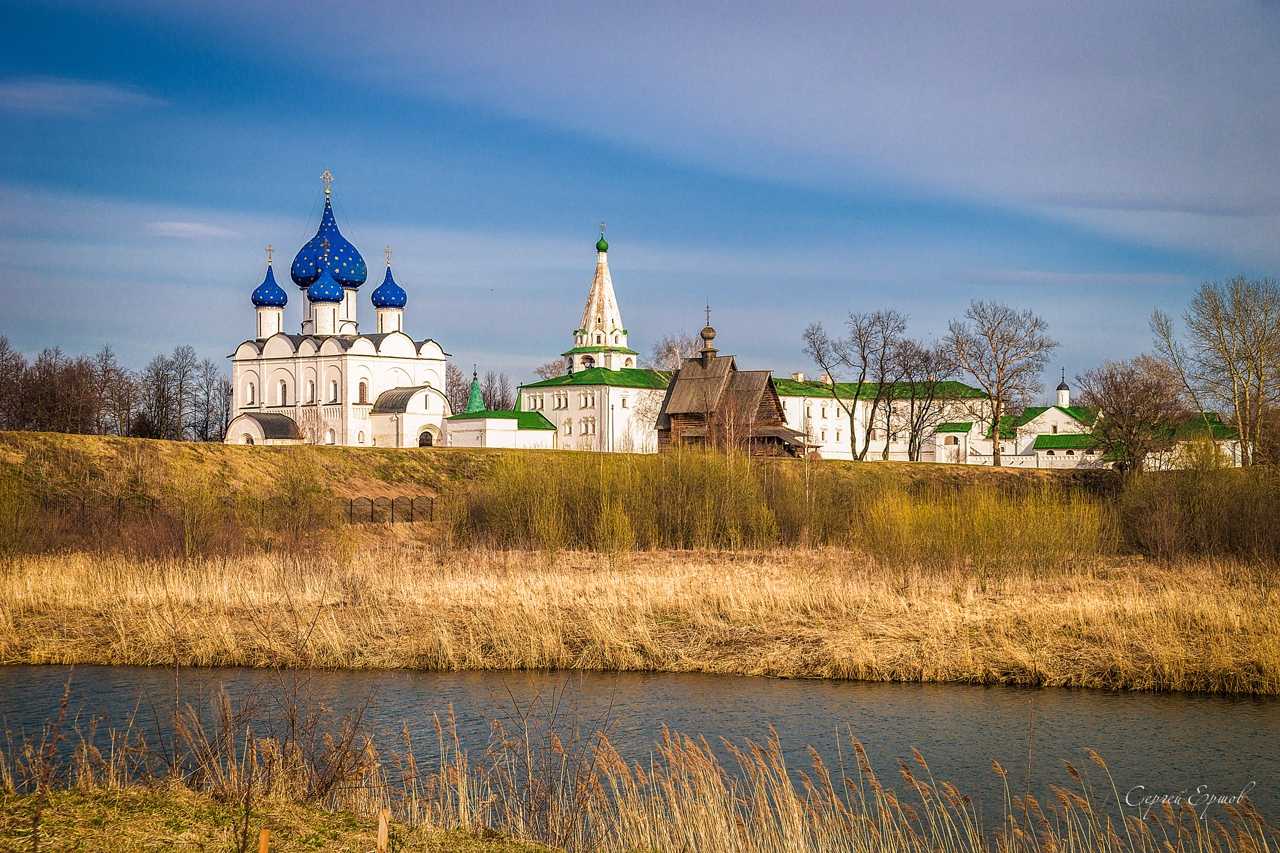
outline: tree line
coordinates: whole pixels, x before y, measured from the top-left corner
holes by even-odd
[[[1204,282],[1194,294],[1179,323],[1159,309],[1150,318],[1154,350],[1126,360],[1109,361],[1076,377],[1082,405],[1100,414],[1091,430],[1101,452],[1125,470],[1140,470],[1149,456],[1169,449],[1188,434],[1212,435],[1218,414],[1238,433],[1243,465],[1280,462],[1280,288],[1274,280],[1236,277],[1225,282]],[[1003,418],[1018,414],[1044,391],[1040,378],[1058,342],[1049,336],[1047,321],[1032,312],[996,302],[974,300],[938,341],[922,341],[906,335],[907,316],[894,310],[848,313],[842,333],[831,335],[820,321],[807,327],[802,336],[804,352],[822,372],[821,379],[850,422],[849,431],[856,443],[855,400],[867,400],[868,424],[864,439],[852,447],[855,459],[865,459],[876,428],[889,438],[906,434],[912,459],[920,459],[921,441],[941,417],[939,383],[956,378],[971,382],[987,396],[975,413],[981,420],[986,434],[995,435]],[[993,464],[1001,465],[1001,441],[993,441]]]
[[[30,360],[12,347],[6,337],[0,336],[0,429],[44,431],[206,441],[221,441],[230,417],[232,383],[212,360],[199,358],[191,346],[179,346],[170,353],[156,355],[141,371],[132,371],[121,365],[108,345],[93,356],[69,356],[57,348],[46,348]]]

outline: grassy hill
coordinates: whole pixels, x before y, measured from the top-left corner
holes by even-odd
[[[0,432],[0,480],[19,482],[32,489],[117,493],[127,479],[135,491],[156,498],[199,482],[229,494],[261,492],[280,480],[283,474],[302,465],[315,469],[326,491],[336,497],[387,497],[445,493],[463,484],[484,480],[494,475],[500,465],[550,465],[579,468],[585,478],[605,468],[633,465],[637,456],[564,451],[445,448],[264,447],[34,432]],[[1108,471],[1061,472],[893,462],[858,463],[825,460],[818,463],[825,472],[881,484],[892,482],[907,488],[935,485],[956,487],[988,484],[1006,487],[1043,482],[1074,484],[1092,490],[1105,489],[1113,479]],[[796,460],[773,460],[759,465],[800,466]]]

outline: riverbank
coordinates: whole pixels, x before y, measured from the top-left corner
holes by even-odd
[[[257,802],[246,816],[243,809],[178,785],[150,788],[138,785],[120,790],[55,790],[42,802],[34,795],[0,795],[0,849],[82,850],[89,851],[160,849],[180,851],[231,850],[258,850],[260,830],[269,829],[269,850],[278,853],[297,850],[323,850],[338,853],[366,853],[375,849],[378,823],[376,818],[300,804],[277,801]],[[530,853],[552,850],[537,844],[503,839],[483,839],[472,833],[454,832],[393,822],[389,825],[391,849],[405,853]],[[38,814],[38,846],[32,845],[32,817]]]
[[[442,551],[404,537],[321,558],[274,554],[182,560],[146,560],[110,554],[76,553],[12,557],[0,581],[0,663],[224,666],[458,670],[541,669],[691,672],[790,677],[1198,691],[1226,694],[1280,694],[1280,587],[1272,571],[1205,559],[1164,565],[1134,557],[1095,558],[1064,566],[981,572],[968,565],[889,566],[852,551],[828,549],[751,552],[585,552]]]

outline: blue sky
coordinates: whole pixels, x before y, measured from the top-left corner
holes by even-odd
[[[799,334],[814,319],[836,327],[847,312],[893,306],[909,314],[914,335],[936,338],[973,297],[997,299],[1042,313],[1062,347],[1053,363],[1070,373],[1148,349],[1147,317],[1155,306],[1178,312],[1199,281],[1280,269],[1280,51],[1280,4],[1069,4],[644,4],[643,11],[598,4],[219,3],[130,2],[0,4],[8,49],[0,56],[0,299],[0,332],[27,352],[52,344],[77,353],[111,343],[130,365],[182,342],[219,359],[254,328],[248,294],[261,279],[264,244],[276,245],[278,273],[317,226],[322,199],[319,172],[333,170],[338,223],[380,276],[382,245],[394,246],[398,281],[409,291],[408,331],[440,340],[461,364],[509,371],[519,379],[566,348],[591,276],[596,222],[608,220],[613,276],[634,346],[643,351],[663,332],[697,329],[709,301],[722,346],[746,366],[807,371]],[[296,327],[300,298],[291,286],[287,323]],[[363,291],[362,320],[373,319]]]

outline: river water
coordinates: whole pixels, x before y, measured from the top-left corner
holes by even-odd
[[[1202,790],[1231,795],[1250,785],[1250,798],[1270,820],[1280,818],[1280,700],[1076,690],[790,680],[685,674],[478,672],[461,673],[324,671],[291,673],[244,669],[185,669],[176,674],[181,702],[208,710],[221,690],[235,702],[255,704],[264,720],[271,717],[274,698],[293,690],[342,714],[366,706],[363,725],[385,749],[400,750],[403,723],[413,732],[420,762],[435,749],[431,714],[453,708],[464,747],[483,750],[494,718],[513,725],[524,713],[587,733],[603,728],[626,759],[647,760],[664,724],[681,734],[762,742],[775,725],[791,769],[808,768],[807,746],[816,748],[828,764],[849,763],[848,732],[860,739],[881,778],[897,783],[897,758],[910,759],[913,746],[923,752],[938,779],[949,779],[977,802],[987,826],[1000,818],[1004,793],[990,766],[996,758],[1007,768],[1015,793],[1029,789],[1043,797],[1051,783],[1071,787],[1064,760],[1086,773],[1098,792],[1110,796],[1110,784],[1083,751],[1091,746],[1106,758],[1121,797]],[[0,724],[11,732],[34,734],[53,713],[70,676],[73,712],[119,726],[133,713],[146,731],[167,731],[175,690],[174,670],[120,667],[17,667],[0,667]]]

